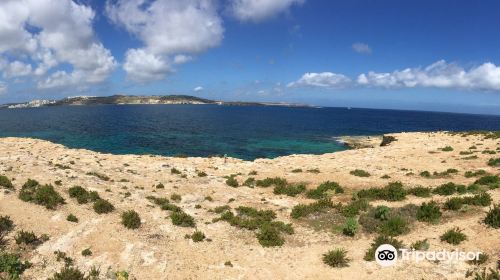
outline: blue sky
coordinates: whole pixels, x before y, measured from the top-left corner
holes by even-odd
[[[494,114],[500,114],[500,25],[500,3],[496,1],[435,0],[403,1],[381,1],[355,0],[345,1],[311,0],[127,0],[100,1],[93,0],[8,0],[0,3],[0,13],[7,21],[0,29],[0,103],[83,95],[139,94],[186,94],[215,99],[229,100],[298,102],[326,106],[340,106],[447,111]]]

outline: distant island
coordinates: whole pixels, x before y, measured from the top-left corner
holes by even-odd
[[[114,104],[118,105],[135,104],[190,104],[203,105],[210,104],[240,106],[274,106],[297,107],[313,107],[305,104],[284,103],[266,102],[251,102],[229,101],[217,101],[186,95],[157,95],[145,96],[123,95],[113,95],[111,96],[83,96],[69,97],[59,100],[34,100],[22,103],[12,103],[0,105],[0,108],[6,108],[10,109],[21,108],[31,108],[51,106],[76,105],[110,105]]]

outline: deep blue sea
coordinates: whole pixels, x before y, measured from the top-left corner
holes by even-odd
[[[431,131],[446,130],[455,131],[478,130],[500,130],[500,116],[411,111],[333,108],[301,108],[249,106],[185,105],[99,105],[95,106],[66,106],[20,109],[0,109],[0,137],[8,136],[31,137],[48,140],[74,148],[83,148],[101,152],[120,154],[147,154],[196,156],[227,155],[244,159],[269,158],[297,153],[318,154],[346,149],[334,139],[343,135],[375,135],[392,132],[413,131]]]

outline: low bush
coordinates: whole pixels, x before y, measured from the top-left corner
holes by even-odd
[[[451,182],[445,184],[443,184],[433,189],[433,193],[436,194],[444,196],[448,196],[456,193],[458,188],[460,185],[455,184]]]
[[[199,242],[203,241],[206,237],[204,233],[200,231],[196,231],[191,235],[191,239],[195,242]]]
[[[382,221],[383,221],[387,220],[391,211],[391,210],[389,207],[385,206],[379,206],[375,208],[375,212],[374,217]]]
[[[194,227],[195,225],[195,221],[193,217],[186,213],[181,211],[177,211],[179,212],[172,212],[170,215],[171,220],[174,225],[182,227]]]
[[[467,178],[482,176],[487,175],[487,172],[485,170],[479,169],[481,170],[473,171],[468,171],[464,173],[464,176]]]
[[[175,194],[171,194],[170,199],[171,199],[176,202],[180,202],[182,199],[181,195],[174,193]]]
[[[13,190],[14,188],[14,187],[9,178],[5,176],[1,175],[0,176],[0,187],[2,187],[6,189]]]
[[[208,174],[206,172],[202,171],[198,171],[197,174],[198,177],[206,177]]]
[[[140,227],[141,225],[141,219],[139,215],[136,211],[132,210],[129,210],[121,214],[121,222],[126,228],[131,229],[136,229]]]
[[[103,214],[112,212],[115,209],[113,205],[108,201],[103,199],[99,199],[94,202],[93,207],[94,211],[99,214]]]
[[[47,280],[88,280],[84,273],[79,270],[79,269],[72,266],[65,266],[58,272],[57,272],[50,278]]]
[[[382,141],[380,145],[381,146],[387,146],[392,142],[397,141],[397,139],[393,136],[389,136],[383,135]]]
[[[11,216],[0,216],[0,236],[1,236],[6,233],[11,231],[14,227],[14,224],[10,217]]]
[[[308,198],[319,199],[327,198],[329,193],[336,193],[334,194],[342,193],[344,192],[343,188],[337,183],[336,182],[326,181],[319,185],[316,189],[310,190],[305,194]]]
[[[177,169],[173,167],[172,169],[171,167],[171,174],[182,174],[180,173],[182,172]]]
[[[284,240],[280,233],[279,229],[275,227],[268,223],[263,223],[259,228],[259,230],[256,236],[260,244],[264,247],[268,247],[281,246],[284,244]]]
[[[300,168],[295,169],[291,170],[292,173],[300,173],[304,171]]]
[[[420,171],[420,176],[425,178],[429,178],[431,177],[431,173],[428,171],[422,171],[421,173]]]
[[[367,252],[365,253],[364,260],[369,261],[374,261],[375,259],[375,253],[377,249],[380,245],[387,244],[389,244],[393,246],[398,250],[403,247],[403,246],[402,242],[392,237],[380,235],[372,242],[371,246]]]
[[[306,188],[304,184],[296,184],[294,185],[276,185],[274,188],[273,192],[278,195],[281,194],[285,194],[288,196],[294,197],[299,194],[305,191]]]
[[[348,217],[342,229],[343,234],[349,236],[355,236],[356,233],[358,229],[358,224],[356,219],[352,217],[349,218]]]
[[[2,251],[0,251],[0,278],[5,279],[1,276],[6,276],[5,280],[6,279],[10,279],[14,280],[19,279],[26,269],[30,268],[32,264],[27,261],[22,261],[19,255]]]
[[[355,176],[362,177],[369,177],[370,175],[370,173],[364,170],[358,169],[354,169],[356,170],[350,171],[350,174]]]
[[[500,227],[500,204],[495,204],[488,212],[484,220],[485,224],[492,227],[496,229],[499,229]]]
[[[416,250],[424,251],[429,249],[430,247],[430,245],[427,239],[422,239],[424,240],[419,240],[411,244],[410,248]]]
[[[251,177],[248,178],[244,181],[243,186],[246,186],[252,188],[255,186],[256,182],[255,178]]]
[[[154,187],[157,189],[164,189],[165,187],[161,182],[159,183]]]
[[[437,203],[433,201],[429,202],[424,202],[419,208],[416,214],[417,219],[420,221],[431,223],[437,223],[440,219],[442,215],[442,214]]]
[[[456,197],[455,197],[448,199],[444,204],[444,209],[456,211],[462,208],[463,202],[462,198]]]
[[[309,204],[299,204],[293,207],[291,213],[291,217],[295,219],[302,218],[300,217],[305,217],[313,213],[319,212],[323,211],[327,209],[333,208],[333,203],[328,199],[323,199],[316,202]]]
[[[457,227],[452,229],[451,229],[446,232],[442,235],[440,236],[440,240],[448,243],[453,245],[457,245],[461,243],[463,241],[467,239],[466,235],[464,234],[463,234],[462,230]]]
[[[353,217],[360,214],[360,212],[365,211],[367,211],[370,205],[366,199],[359,199],[352,201],[348,204],[342,207],[341,210],[342,214],[346,217]]]
[[[489,159],[488,163],[486,163],[490,166],[495,167],[500,167],[500,158],[493,158]]]
[[[52,185],[40,185],[37,181],[29,179],[22,187],[18,197],[25,202],[31,202],[40,205],[44,206],[48,209],[54,210],[58,205],[66,203],[61,196],[54,188]]]
[[[93,254],[91,250],[89,249],[91,248],[87,248],[83,250],[82,249],[81,255],[84,256],[91,256]]]
[[[93,202],[99,199],[99,194],[95,191],[90,191],[90,192],[80,186],[75,186],[68,189],[69,196],[72,198],[76,198],[77,202],[80,204],[85,204],[89,202],[89,201]]]
[[[400,182],[391,182],[383,188],[371,188],[362,190],[357,193],[357,198],[364,198],[372,200],[376,200],[399,201],[404,200],[407,194],[407,193],[403,186]]]
[[[238,181],[232,176],[228,178],[227,177],[226,184],[229,186],[234,187],[238,187],[239,185]]]
[[[418,186],[420,187],[415,187],[408,189],[408,194],[410,194],[419,197],[424,197],[424,198],[432,196],[431,195],[431,189],[426,187],[424,187]]]
[[[350,261],[350,260],[351,259],[347,258],[347,253],[346,249],[338,248],[333,250],[327,252],[327,253],[323,254],[323,262],[328,265],[332,267],[346,267]]]
[[[475,181],[474,184],[483,185],[485,185],[492,189],[500,187],[500,177],[496,175],[488,175],[480,178]]]
[[[450,146],[445,146],[444,148],[440,148],[441,151],[446,151],[447,152],[455,150]]]
[[[66,219],[68,221],[76,223],[79,221],[77,217],[75,215],[71,214],[69,214]]]
[[[404,234],[409,232],[410,230],[408,224],[406,220],[399,216],[393,216],[395,217],[391,217],[382,223],[379,230],[382,235],[391,236],[396,236]]]
[[[41,243],[41,239],[38,237],[32,232],[22,230],[18,232],[17,233],[14,238],[16,243],[16,244],[21,245],[19,244],[31,245],[35,245],[35,246]]]
[[[107,175],[96,172],[87,172],[89,173],[85,173],[87,174],[85,175],[94,176],[104,181],[109,181],[110,179],[111,178],[107,176]]]
[[[279,177],[269,178],[270,177],[261,180],[257,180],[256,182],[256,186],[261,187],[269,187],[273,185],[276,186],[285,186],[288,184],[287,180]]]
[[[466,262],[469,264],[472,265],[481,265],[487,262],[489,258],[488,254],[484,253],[480,253],[478,256],[478,258],[475,258]]]

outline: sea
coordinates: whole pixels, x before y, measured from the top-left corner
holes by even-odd
[[[0,109],[0,137],[29,137],[47,140],[73,148],[82,148],[100,152],[116,154],[151,154],[171,156],[189,156],[204,157],[225,155],[247,160],[253,160],[259,158],[272,158],[294,154],[321,154],[348,149],[338,141],[338,136],[353,135],[378,135],[395,132],[430,131],[443,131],[500,130],[500,116],[464,114],[436,112],[343,108],[324,108],[261,106],[180,105],[94,105],[92,106],[59,106],[18,109]]]

